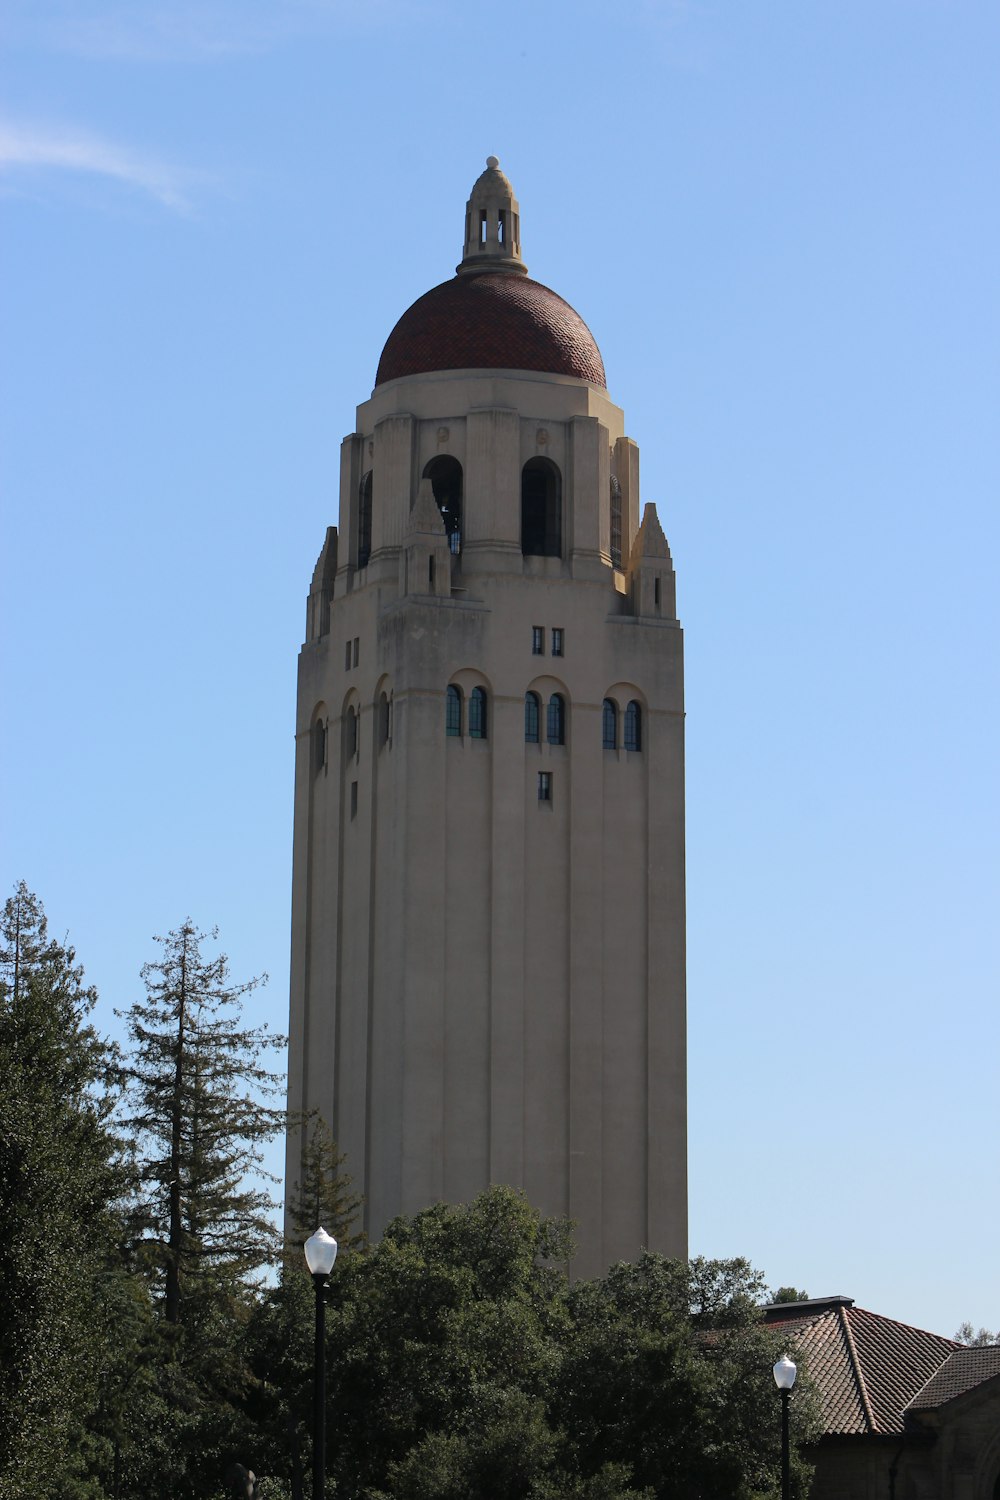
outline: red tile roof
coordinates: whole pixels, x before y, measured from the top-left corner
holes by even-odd
[[[387,339],[378,367],[375,386],[403,376],[439,370],[485,368],[535,371],[573,376],[605,389],[606,381],[602,357],[589,329],[573,308],[548,287],[511,271],[458,275],[426,293],[405,312]]]
[[[765,1309],[766,1324],[786,1329],[791,1347],[802,1352],[821,1401],[826,1434],[901,1434],[904,1430],[904,1411],[958,1346],[954,1341],[857,1308],[845,1297],[822,1302],[776,1304]]]
[[[987,1381],[1000,1378],[1000,1345],[965,1347],[955,1350],[910,1401],[909,1409],[915,1412],[930,1410],[941,1406]]]

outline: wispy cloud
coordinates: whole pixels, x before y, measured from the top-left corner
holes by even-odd
[[[146,193],[171,210],[183,213],[190,212],[191,204],[181,189],[181,173],[141,154],[74,127],[42,127],[0,121],[0,173],[58,170],[97,175],[113,179]]]

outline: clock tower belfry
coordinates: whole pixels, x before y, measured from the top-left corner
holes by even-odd
[[[492,156],[466,204],[464,254],[455,276],[418,298],[388,335],[372,391],[341,451],[339,528],[329,528],[313,577],[299,667],[293,889],[289,1109],[319,1111],[332,1130],[366,1202],[366,1229],[376,1238],[391,1217],[443,1201],[466,1201],[493,1182],[520,1186],[539,1210],[577,1220],[576,1275],[592,1275],[647,1248],[687,1256],[683,722],[683,659],[671,554],[654,505],[640,506],[638,451],[607,391],[602,357],[586,324],[559,295],[529,277],[521,255],[520,206]],[[290,1132],[286,1181],[297,1180],[301,1141]]]

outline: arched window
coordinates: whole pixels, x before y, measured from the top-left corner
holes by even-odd
[[[539,743],[540,733],[540,699],[537,693],[529,691],[525,696],[525,741],[529,743]]]
[[[461,737],[462,706],[462,697],[460,689],[454,685],[448,685],[446,699],[446,736],[451,737]]]
[[[613,750],[617,749],[617,722],[618,714],[617,705],[613,700],[604,699],[602,710],[602,740],[604,749]]]
[[[477,686],[472,691],[469,698],[468,719],[468,733],[470,738],[487,739],[487,695],[484,688]]]
[[[318,774],[325,769],[327,758],[327,730],[325,720],[317,719],[313,726],[312,737],[312,747],[313,769],[314,774]]]
[[[610,552],[613,567],[620,570],[622,566],[622,493],[620,481],[613,475],[610,481]]]
[[[430,479],[435,499],[441,514],[448,537],[450,551],[457,555],[461,549],[463,490],[463,470],[458,460],[449,455],[440,455],[431,460],[424,468],[422,477]]]
[[[623,740],[625,750],[639,752],[642,748],[642,714],[641,705],[633,699],[626,707],[624,719],[624,731]]]
[[[546,458],[536,457],[526,463],[522,471],[521,496],[521,521],[522,553],[526,555],[561,556],[561,479],[557,466]]]
[[[378,709],[378,724],[379,748],[384,747],[389,740],[391,733],[391,705],[388,696],[384,692],[380,695]]]
[[[565,701],[561,695],[557,693],[552,695],[548,703],[547,716],[547,740],[550,745],[563,745],[565,741]]]
[[[358,550],[357,565],[359,569],[367,566],[371,553],[373,478],[371,469],[363,475],[359,489],[358,528]]]
[[[359,723],[358,716],[354,708],[350,707],[347,712],[345,731],[345,754],[348,759],[356,757],[358,753],[359,741]]]

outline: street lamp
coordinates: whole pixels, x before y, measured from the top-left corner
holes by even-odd
[[[313,1278],[316,1298],[315,1315],[313,1485],[313,1500],[325,1500],[325,1369],[324,1286],[334,1266],[338,1248],[337,1241],[321,1227],[305,1241],[304,1250],[308,1268]]]
[[[786,1353],[773,1367],[773,1376],[782,1400],[782,1500],[790,1500],[790,1454],[789,1431],[789,1403],[797,1372],[797,1367]]]

